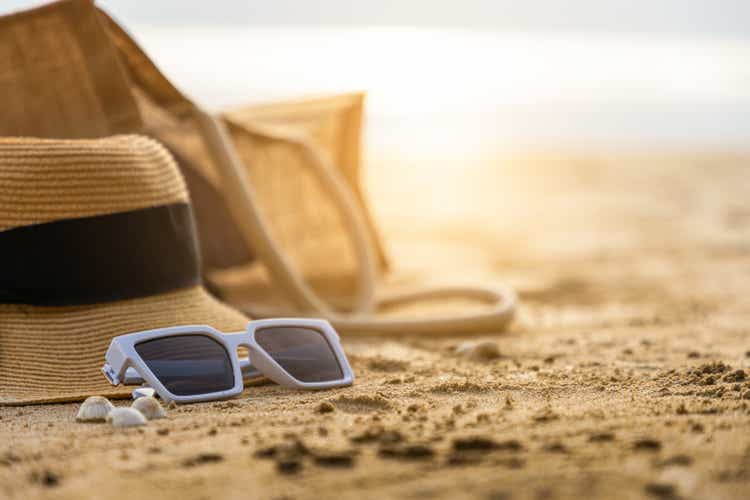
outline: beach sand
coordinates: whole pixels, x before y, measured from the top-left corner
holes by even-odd
[[[75,423],[78,404],[0,408],[0,498],[161,498],[357,499],[362,498],[748,498],[750,483],[750,155],[717,152],[702,154],[561,154],[510,156],[475,174],[486,188],[478,191],[472,224],[405,227],[402,219],[379,211],[400,281],[469,279],[512,284],[520,292],[521,306],[515,323],[503,334],[478,338],[343,338],[357,378],[353,387],[319,392],[301,392],[270,385],[252,386],[234,400],[168,408],[168,418],[137,429],[116,430],[106,424]],[[495,341],[498,353],[474,360],[455,352],[463,343]],[[420,313],[441,310],[448,306],[432,303]]]

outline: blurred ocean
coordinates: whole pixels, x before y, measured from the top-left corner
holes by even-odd
[[[205,104],[216,108],[302,95],[355,90],[368,91],[365,184],[377,216],[387,234],[413,238],[416,232],[438,226],[462,235],[469,220],[484,225],[522,224],[526,217],[548,217],[529,208],[529,199],[544,199],[545,183],[555,182],[556,173],[508,159],[515,152],[582,153],[583,164],[569,170],[576,183],[581,170],[598,172],[600,159],[586,160],[588,155],[619,150],[692,151],[750,149],[750,40],[700,37],[615,35],[550,35],[480,31],[411,29],[281,28],[238,27],[192,28],[134,26],[133,32],[155,60],[182,89]],[[656,162],[617,163],[621,167],[647,173],[663,168]],[[534,176],[534,194],[522,186]],[[510,235],[508,228],[496,232]]]
[[[735,148],[750,145],[750,40],[701,37],[638,35],[512,33],[472,30],[261,27],[162,27],[134,26],[132,31],[158,63],[185,91],[210,106],[220,107],[292,96],[359,89],[368,91],[369,146],[374,154],[383,151],[423,155],[427,150],[450,155],[542,146],[553,148]]]

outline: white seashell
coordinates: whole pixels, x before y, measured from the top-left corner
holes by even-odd
[[[90,396],[82,403],[76,416],[76,421],[81,422],[104,422],[109,413],[114,407],[110,401],[104,397],[100,396]]]
[[[493,341],[481,341],[479,342],[466,342],[460,345],[456,349],[456,353],[468,359],[475,361],[487,361],[497,359],[502,356],[499,350],[497,343]]]
[[[132,403],[131,407],[139,411],[148,420],[166,418],[166,413],[158,400],[153,397],[149,396],[147,397],[141,397],[137,399]]]
[[[143,414],[139,412],[139,411],[129,407],[123,408],[115,408],[107,415],[106,420],[111,423],[114,427],[122,428],[131,427],[142,426],[147,424],[147,421]]]

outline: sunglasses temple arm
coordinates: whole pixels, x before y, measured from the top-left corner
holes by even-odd
[[[242,358],[239,360],[240,364],[240,368],[243,379],[254,378],[262,376],[261,372],[254,368],[248,358]],[[123,385],[140,385],[145,382],[135,368],[129,367],[120,381]],[[107,368],[109,365],[105,365]]]
[[[102,372],[109,382],[114,386],[124,383],[128,369],[126,366],[127,357],[121,349],[117,342],[112,342],[109,347],[105,356],[105,362],[101,369]]]

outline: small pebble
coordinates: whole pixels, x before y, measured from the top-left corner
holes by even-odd
[[[316,408],[315,411],[320,414],[324,414],[334,412],[335,408],[333,404],[327,401],[323,401],[325,402],[321,402]]]
[[[140,387],[133,390],[131,394],[132,399],[135,400],[145,397],[156,397],[156,392],[153,388],[149,387]]]
[[[456,349],[456,354],[473,361],[489,361],[497,359],[502,356],[499,350],[497,343],[493,341],[482,341],[478,342],[466,342],[460,345]]]

